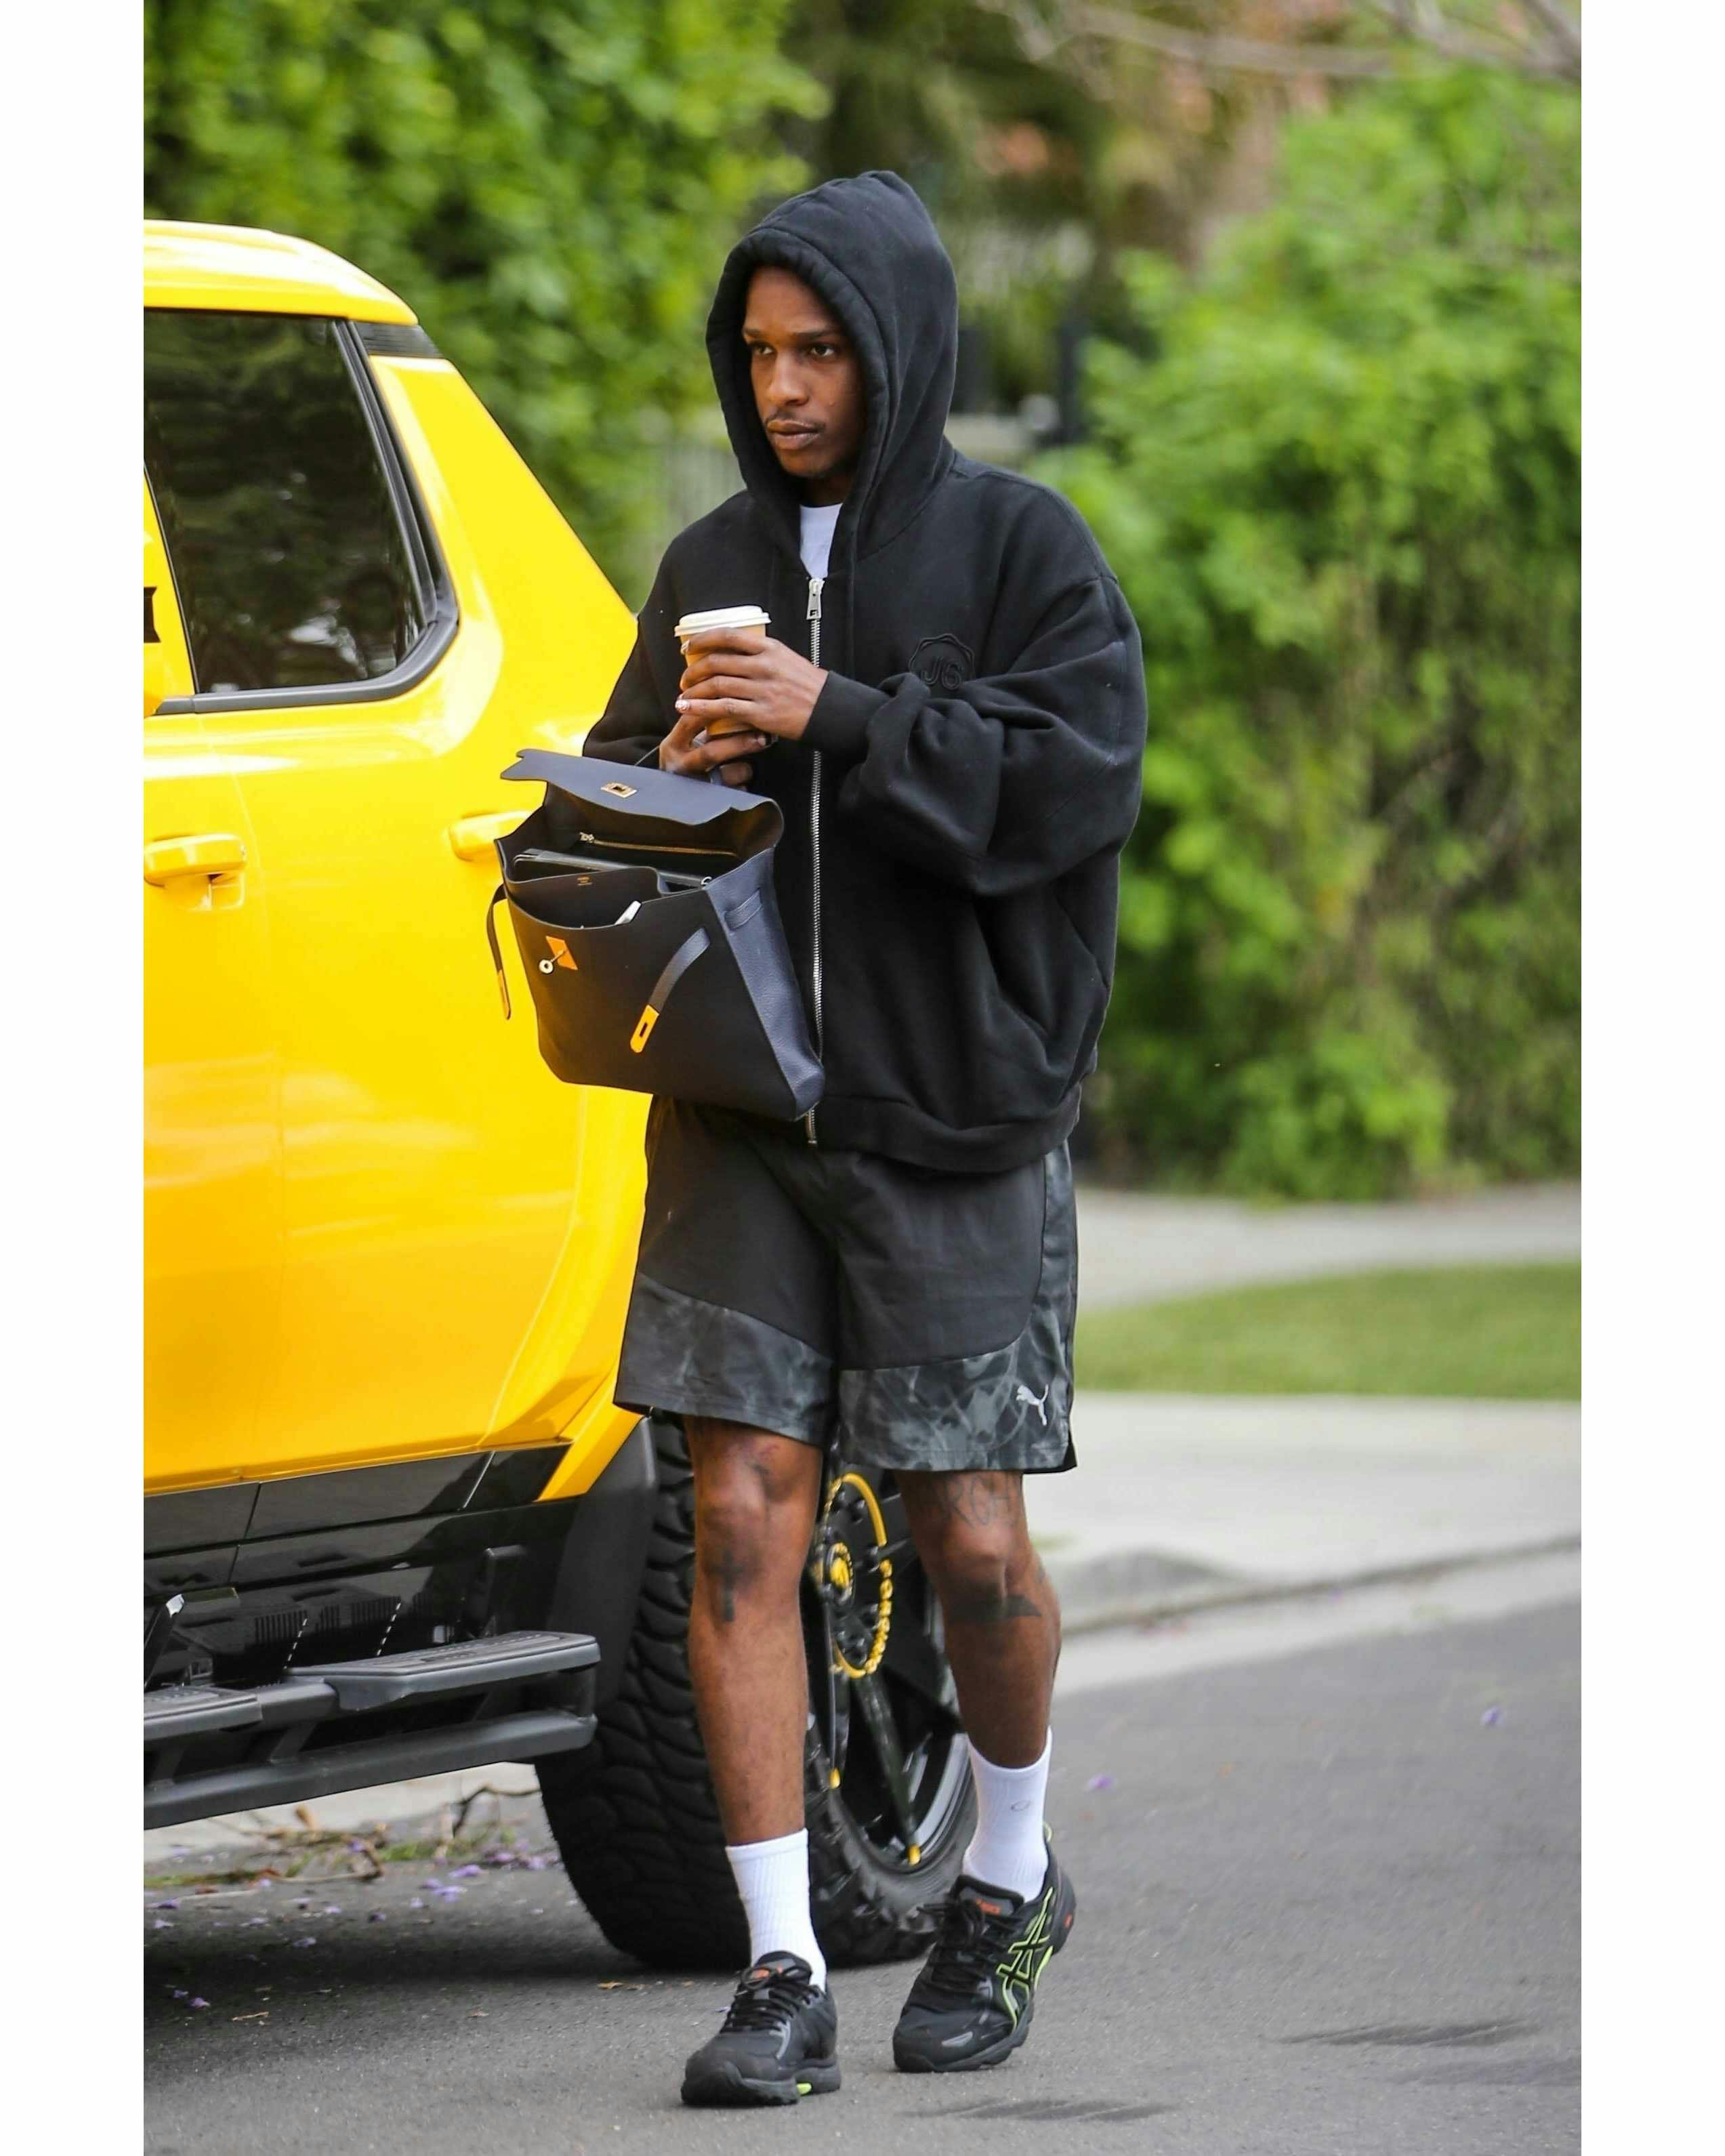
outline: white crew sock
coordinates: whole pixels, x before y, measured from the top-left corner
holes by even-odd
[[[748,1921],[752,1961],[774,1952],[794,1953],[809,1964],[816,1986],[826,1988],[827,1968],[813,1930],[810,1908],[807,1830],[774,1839],[737,1846],[726,1845],[726,1850]]]
[[[988,1762],[973,1746],[970,1757],[978,1801],[978,1825],[962,1862],[964,1874],[1027,1899],[1041,1889],[1049,1861],[1043,1836],[1044,1802],[1051,1752],[1051,1732],[1038,1760],[1025,1767],[1007,1768]]]

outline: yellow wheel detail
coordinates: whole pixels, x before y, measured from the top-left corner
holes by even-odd
[[[829,1513],[840,1490],[848,1487],[855,1490],[861,1497],[867,1510],[877,1546],[884,1546],[887,1539],[886,1522],[878,1502],[870,1486],[860,1473],[855,1471],[848,1471],[834,1481],[828,1494],[825,1509]]]
[[[906,1864],[913,1867],[920,1864],[922,1854],[919,1844],[911,1843],[906,1851]]]
[[[841,1648],[834,1648],[834,1672],[855,1680],[872,1676],[880,1665],[890,1635],[893,1588],[891,1560],[883,1555],[878,1559],[878,1606],[874,1634],[866,1658],[859,1665],[850,1660]],[[872,1488],[859,1472],[850,1471],[834,1479],[829,1491],[822,1517],[829,1517],[841,1490],[850,1488],[861,1497],[877,1549],[885,1548],[888,1537],[884,1517]],[[849,1549],[843,1543],[834,1547],[828,1563],[828,1583],[842,1594],[854,1584],[855,1571]]]

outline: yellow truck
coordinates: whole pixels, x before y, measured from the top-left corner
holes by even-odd
[[[571,1881],[613,1943],[658,1965],[737,1964],[747,1947],[694,1717],[684,1641],[693,1560],[690,1476],[680,1430],[618,1409],[611,1390],[641,1216],[643,1098],[557,1083],[521,1029],[503,1025],[482,931],[497,838],[526,814],[497,776],[523,747],[574,752],[603,706],[634,635],[629,612],[482,405],[400,299],[352,265],[305,242],[259,230],[146,224],[144,578],[146,1076],[145,1816],[162,1825],[442,1770],[531,1758]],[[835,1460],[804,1584],[810,1686],[807,1785],[817,1927],[833,1959],[920,1952],[968,1838],[974,1798],[938,1614],[891,1484]]]

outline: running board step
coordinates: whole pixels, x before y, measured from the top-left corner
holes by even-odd
[[[263,1717],[257,1694],[224,1689],[203,1683],[157,1688],[144,1694],[144,1741],[146,1746],[208,1732],[258,1725]]]
[[[552,1676],[598,1664],[598,1642],[587,1635],[524,1630],[488,1638],[343,1662],[303,1666],[300,1676],[328,1684],[341,1712],[362,1712],[395,1704],[405,1699],[484,1689],[506,1683]]]
[[[157,1826],[446,1771],[566,1753],[590,1743],[596,1727],[593,1699],[600,1651],[593,1638],[578,1633],[521,1632],[352,1661],[296,1668],[278,1681],[247,1691],[199,1682],[145,1692],[145,1825]],[[445,1699],[442,1713],[396,1716],[390,1710]]]
[[[148,1747],[264,1723],[272,1727],[377,1710],[426,1697],[489,1691],[500,1686],[551,1678],[597,1666],[600,1658],[597,1641],[585,1634],[525,1631],[347,1661],[300,1666],[278,1682],[242,1691],[205,1683],[162,1687],[144,1693],[144,1743]]]

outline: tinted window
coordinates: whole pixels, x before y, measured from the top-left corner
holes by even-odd
[[[145,451],[181,603],[197,685],[200,691],[298,687],[367,680],[388,672],[405,658],[425,627],[425,611],[395,504],[332,323],[305,318],[147,310],[146,316]]]

